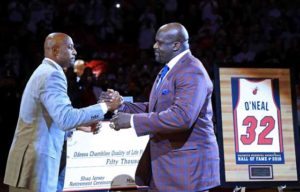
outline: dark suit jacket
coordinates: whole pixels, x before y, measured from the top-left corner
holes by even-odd
[[[149,103],[124,103],[122,110],[126,112],[134,113],[133,119],[136,132],[138,136],[150,134],[150,140],[144,153],[139,163],[136,173],[136,183],[139,185],[148,185],[151,177],[158,191],[202,191],[216,186],[220,184],[219,171],[219,153],[212,121],[212,114],[211,97],[213,89],[212,83],[205,69],[199,60],[187,52],[171,70],[160,85],[156,88],[157,79],[151,90]]]

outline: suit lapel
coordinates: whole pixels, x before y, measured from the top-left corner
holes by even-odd
[[[186,62],[188,58],[190,58],[192,56],[190,52],[189,52],[185,54],[175,65],[171,70],[167,76],[166,77],[167,80],[169,81],[171,77],[175,74],[179,73],[179,71],[183,68],[187,66],[184,66],[188,63]]]
[[[150,94],[149,103],[149,112],[152,112],[154,109],[154,107],[157,101],[157,90],[156,88],[158,81],[159,78],[158,75],[157,76],[154,83],[153,84],[152,89]],[[159,74],[161,72],[160,70]]]
[[[183,66],[184,68],[184,63],[187,63],[185,62],[190,56],[191,58],[191,54],[192,53],[188,52],[181,58],[169,72],[165,78],[160,84],[157,88],[156,88],[158,80],[158,74],[155,81],[152,87],[151,94],[150,92],[149,105],[149,112],[153,112],[157,103],[158,98],[161,92],[161,88],[164,84],[169,83],[173,75],[177,73]]]

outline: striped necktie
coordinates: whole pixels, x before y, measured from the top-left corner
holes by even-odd
[[[169,68],[166,64],[161,71],[162,72],[158,75],[159,77],[157,85],[156,89],[162,81],[164,77],[169,70]]]

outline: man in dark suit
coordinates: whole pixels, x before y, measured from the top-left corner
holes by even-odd
[[[192,55],[189,49],[188,33],[184,26],[178,23],[169,23],[161,27],[156,34],[156,41],[154,45],[155,57],[156,61],[160,63],[166,64],[157,77],[153,85],[148,103],[132,103],[124,102],[119,109],[119,113],[113,117],[112,122],[116,130],[133,127],[138,136],[146,135],[150,135],[150,140],[139,163],[136,173],[136,183],[139,185],[149,185],[151,191],[206,191],[220,184],[219,171],[219,152],[213,127],[212,118],[213,113],[211,102],[211,97],[213,89],[212,83],[205,69],[200,61]]]

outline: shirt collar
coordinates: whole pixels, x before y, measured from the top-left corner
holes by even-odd
[[[173,68],[178,61],[187,53],[190,52],[190,49],[188,49],[184,51],[179,54],[173,58],[166,64],[169,68],[169,71]]]

